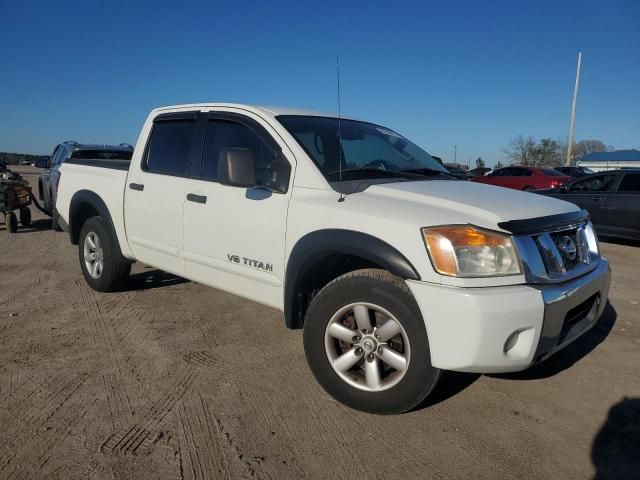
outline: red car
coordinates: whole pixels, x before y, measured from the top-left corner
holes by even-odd
[[[496,170],[485,176],[474,177],[471,181],[520,190],[529,191],[543,189],[556,188],[574,179],[572,177],[565,175],[553,169],[549,168],[522,166],[512,166]]]

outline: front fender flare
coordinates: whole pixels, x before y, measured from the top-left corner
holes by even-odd
[[[302,302],[300,296],[305,276],[312,266],[324,257],[335,255],[347,255],[362,258],[397,276],[405,279],[420,280],[418,272],[408,259],[398,250],[381,239],[365,233],[343,229],[324,229],[307,234],[298,240],[291,252],[288,259],[285,276],[284,291],[284,308],[285,322],[288,328],[301,328],[304,320],[304,314]]]

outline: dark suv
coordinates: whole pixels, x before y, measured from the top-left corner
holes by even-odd
[[[93,159],[100,160],[131,160],[133,149],[131,145],[124,143],[116,146],[112,145],[79,144],[73,141],[67,141],[56,146],[51,156],[45,164],[38,162],[38,166],[44,168],[43,172],[40,176],[38,182],[38,187],[39,197],[43,203],[43,208],[52,216],[52,225],[53,229],[59,231],[58,216],[55,205],[58,184],[60,177],[59,168],[66,161],[71,158]]]
[[[557,171],[569,176],[576,178],[581,178],[595,173],[594,171],[586,167],[574,166],[561,166],[553,168]]]

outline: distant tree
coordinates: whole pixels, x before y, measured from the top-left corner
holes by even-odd
[[[503,168],[503,163],[500,161],[498,161],[495,166],[495,169],[498,169]]]
[[[572,151],[572,157],[571,162],[573,163],[589,153],[611,151],[615,148],[611,145],[607,145],[600,140],[594,139],[588,139],[586,140],[582,140],[574,144]],[[565,150],[565,156],[566,154],[566,148]]]
[[[480,157],[478,157],[475,162],[477,168],[484,168],[485,166],[485,161]]]
[[[543,138],[533,147],[533,160],[531,164],[534,166],[551,167],[562,164],[562,155],[559,143],[558,142],[549,138]]]
[[[508,162],[512,164],[529,165],[533,165],[534,151],[536,143],[532,136],[526,138],[521,135],[518,135],[509,141],[507,145],[503,150],[504,153]]]

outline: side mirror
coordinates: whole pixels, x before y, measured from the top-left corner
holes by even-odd
[[[291,165],[286,159],[281,151],[275,153],[275,157],[268,167],[268,172],[269,178],[265,181],[264,186],[273,191],[279,193],[287,193],[291,172]]]
[[[252,187],[256,186],[256,170],[255,161],[251,150],[244,148],[229,148],[221,150],[218,165],[218,177],[220,182],[226,185],[240,187]]]
[[[44,169],[49,167],[49,165],[50,157],[41,157],[36,160],[35,165],[38,168],[42,168]]]

